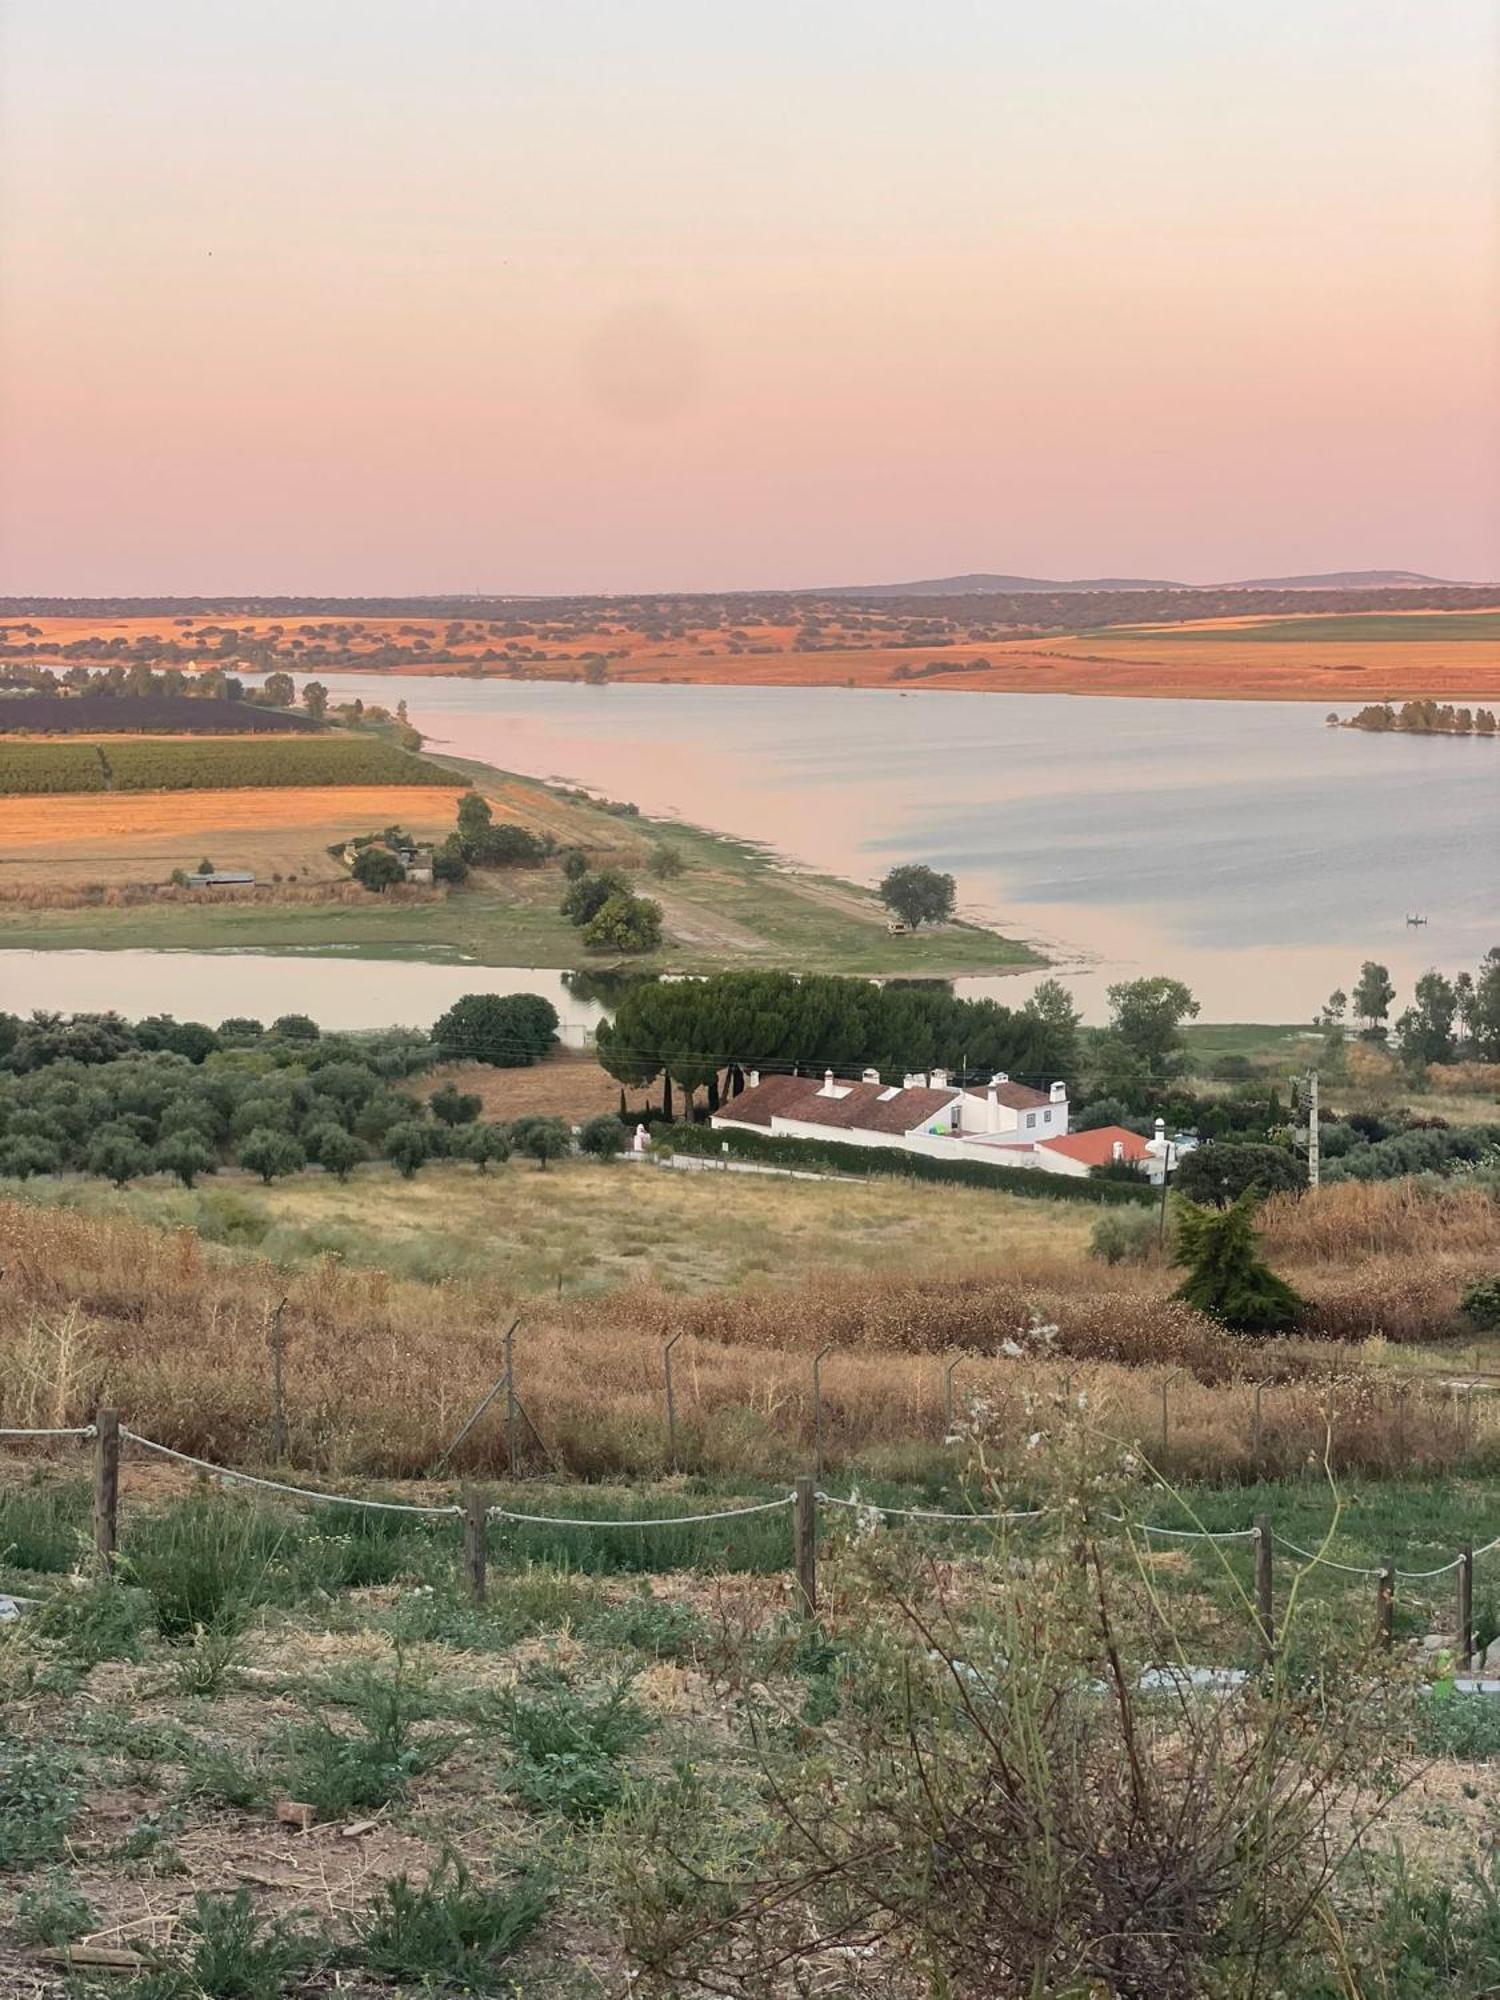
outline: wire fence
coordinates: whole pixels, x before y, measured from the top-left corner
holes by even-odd
[[[475,1601],[483,1601],[487,1586],[487,1529],[490,1522],[562,1533],[631,1533],[696,1528],[785,1513],[791,1514],[791,1560],[802,1610],[816,1613],[820,1513],[828,1510],[878,1524],[887,1520],[955,1527],[989,1528],[1037,1522],[1055,1511],[1045,1507],[956,1510],[901,1506],[853,1495],[831,1494],[813,1477],[798,1477],[792,1489],[776,1497],[715,1509],[651,1516],[549,1514],[517,1509],[487,1499],[481,1488],[469,1486],[462,1500],[435,1504],[381,1499],[315,1487],[228,1467],[165,1444],[123,1424],[116,1409],[102,1408],[89,1426],[0,1427],[0,1442],[93,1444],[93,1537],[96,1556],[106,1570],[115,1564],[119,1543],[119,1480],[122,1454],[127,1445],[227,1487],[242,1487],[314,1505],[463,1524],[465,1569]],[[1275,1531],[1265,1514],[1247,1526],[1225,1529],[1176,1527],[1109,1513],[1104,1520],[1130,1534],[1204,1546],[1253,1545],[1255,1611],[1261,1650],[1268,1659],[1274,1651],[1273,1551],[1278,1550],[1309,1571],[1375,1582],[1376,1639],[1387,1648],[1392,1641],[1396,1587],[1455,1577],[1454,1649],[1466,1666],[1474,1654],[1474,1564],[1500,1550],[1500,1534],[1477,1547],[1467,1543],[1447,1562],[1421,1569],[1402,1569],[1391,1558],[1377,1565],[1350,1564]]]

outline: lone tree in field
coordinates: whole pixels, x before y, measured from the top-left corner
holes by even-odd
[[[944,922],[953,916],[956,898],[956,884],[952,875],[938,872],[923,864],[902,864],[890,870],[879,886],[879,899],[900,919],[915,930],[924,922]]]
[[[1364,1024],[1364,1032],[1371,1037],[1383,1033],[1395,992],[1388,969],[1377,962],[1365,960],[1351,998],[1353,1012]]]
[[[354,879],[367,889],[379,895],[404,880],[404,870],[398,857],[384,846],[372,844],[362,850],[353,863],[352,872]]]
[[[557,1040],[559,1018],[551,1003],[541,996],[529,994],[475,994],[462,997],[434,1024],[431,1039],[448,1059],[468,1059],[503,1068],[529,1066],[549,1054]]]
[[[1117,1055],[1124,1073],[1135,1067],[1152,1083],[1166,1082],[1182,1068],[1181,1024],[1199,1014],[1200,1005],[1183,982],[1159,975],[1113,984],[1106,990],[1111,1012],[1107,1040],[1113,1046],[1104,1053]],[[1108,1060],[1101,1066],[1108,1072]]]
[[[1260,1196],[1252,1187],[1225,1209],[1202,1208],[1179,1197],[1174,1262],[1189,1272],[1175,1296],[1235,1332],[1277,1333],[1293,1325],[1304,1303],[1297,1293],[1266,1265],[1259,1252],[1254,1219]]]

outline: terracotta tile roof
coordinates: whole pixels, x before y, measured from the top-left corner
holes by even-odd
[[[937,1090],[925,1088],[898,1089],[887,1096],[888,1086],[862,1083],[844,1084],[846,1095],[838,1098],[822,1097],[823,1081],[817,1077],[772,1076],[721,1105],[718,1117],[769,1130],[774,1117],[790,1118],[842,1131],[862,1130],[891,1135],[902,1135],[922,1125],[948,1107],[960,1093],[955,1089]]]
[[[809,1091],[818,1088],[817,1080],[787,1075],[773,1075],[721,1104],[718,1116],[769,1130],[773,1116],[802,1116],[799,1107]]]
[[[1121,1157],[1128,1161],[1144,1161],[1151,1157],[1145,1141],[1137,1134],[1119,1126],[1106,1126],[1096,1129],[1038,1142],[1038,1149],[1059,1154],[1091,1167],[1110,1164],[1115,1158],[1114,1147],[1117,1142],[1122,1148]]]

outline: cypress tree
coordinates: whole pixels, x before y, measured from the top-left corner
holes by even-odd
[[[1296,1292],[1269,1268],[1259,1253],[1254,1218],[1259,1196],[1252,1187],[1226,1209],[1207,1208],[1178,1199],[1175,1262],[1189,1273],[1174,1295],[1234,1331],[1265,1333],[1282,1332],[1293,1324],[1304,1303]]]

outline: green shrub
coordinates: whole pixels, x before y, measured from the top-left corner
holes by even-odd
[[[617,1759],[650,1731],[649,1721],[629,1696],[628,1678],[592,1701],[565,1683],[533,1690],[517,1689],[503,1697],[492,1717],[510,1744],[513,1755],[510,1784],[525,1803],[579,1822],[597,1819],[617,1804],[623,1795],[625,1778]]]
[[[23,1942],[35,1946],[61,1948],[94,1929],[98,1921],[91,1905],[72,1885],[67,1874],[60,1870],[52,1870],[44,1879],[25,1890],[17,1901],[14,1920],[16,1930]]]
[[[76,1590],[60,1592],[29,1618],[30,1627],[40,1637],[55,1643],[62,1658],[79,1667],[90,1667],[104,1660],[138,1660],[142,1654],[144,1636],[154,1623],[150,1601],[143,1592],[126,1587],[111,1577],[98,1576]]]
[[[232,1896],[196,1895],[188,1928],[191,1942],[182,1970],[190,1983],[181,1989],[183,2000],[196,2000],[196,1996],[212,1996],[212,2000],[282,2000],[304,1973],[328,1953],[326,1941],[315,1934],[298,1933],[285,1918],[263,1922],[257,1915],[249,1888],[242,1885]]]
[[[1461,1300],[1461,1309],[1476,1327],[1485,1331],[1500,1330],[1500,1274],[1477,1279],[1466,1288]]]
[[[1116,1210],[1101,1216],[1094,1224],[1090,1234],[1089,1249],[1092,1256],[1110,1265],[1148,1262],[1156,1251],[1160,1221],[1155,1214],[1137,1208]]]
[[[392,1672],[361,1666],[322,1686],[319,1699],[351,1708],[357,1728],[351,1732],[336,1730],[321,1713],[294,1727],[287,1738],[285,1774],[290,1794],[311,1804],[325,1820],[384,1805],[403,1793],[412,1779],[438,1767],[452,1752],[459,1740],[450,1733],[416,1737],[415,1725],[431,1716],[434,1707],[426,1679],[413,1671],[399,1653]]]
[[[90,1499],[87,1485],[72,1480],[65,1484],[19,1488],[0,1494],[0,1562],[15,1569],[38,1573],[65,1574],[73,1569],[87,1541]]]
[[[164,1513],[144,1517],[131,1532],[122,1559],[123,1572],[146,1594],[158,1632],[169,1640],[185,1639],[199,1629],[228,1633],[242,1628],[255,1608],[285,1590],[284,1558],[297,1539],[294,1527],[239,1500],[216,1498],[188,1501]]]
[[[59,1858],[65,1850],[67,1832],[82,1798],[73,1762],[57,1745],[40,1740],[28,1741],[0,1734],[0,1871],[26,1870]]]
[[[602,1159],[611,1158],[625,1149],[627,1132],[616,1113],[604,1113],[589,1119],[582,1127],[578,1135],[578,1143],[584,1153]]]
[[[421,1982],[425,1991],[441,1982],[467,1993],[489,1994],[512,1990],[498,1984],[501,1967],[542,1919],[549,1895],[541,1879],[525,1875],[503,1890],[475,1886],[461,1862],[447,1856],[418,1888],[403,1874],[384,1883],[355,1924],[358,1958],[370,1970],[393,1980]]]

